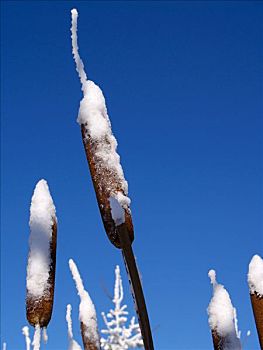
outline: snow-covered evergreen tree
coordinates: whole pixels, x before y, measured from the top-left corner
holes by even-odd
[[[126,309],[128,305],[121,305],[123,300],[123,288],[119,265],[115,267],[115,283],[113,303],[114,305],[114,309],[111,309],[108,314],[102,313],[103,318],[107,329],[102,329],[100,333],[107,335],[106,339],[102,337],[101,340],[101,348],[105,350],[121,350],[139,348],[143,348],[143,342],[140,330],[138,323],[135,323],[135,317],[132,318],[128,327],[126,327],[127,317],[129,313]]]

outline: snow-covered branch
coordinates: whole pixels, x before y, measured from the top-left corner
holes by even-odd
[[[102,337],[101,340],[101,345],[102,349],[107,350],[121,350],[135,348],[143,348],[143,342],[139,326],[135,321],[135,317],[132,318],[127,328],[126,326],[128,311],[126,311],[127,305],[121,305],[124,297],[123,291],[123,287],[120,272],[119,266],[116,266],[115,273],[115,282],[113,303],[114,305],[114,309],[111,309],[108,314],[102,313],[102,315],[106,328],[101,331],[101,333],[107,335],[106,339]]]

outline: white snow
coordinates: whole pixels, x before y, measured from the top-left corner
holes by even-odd
[[[50,242],[52,238],[52,230],[53,220],[56,220],[55,207],[51,196],[49,190],[47,182],[44,180],[40,180],[37,184],[35,188],[31,203],[30,212],[30,236],[29,243],[30,247],[27,270],[27,289],[29,294],[37,298],[42,296],[48,289],[48,280],[51,260],[50,259]]]
[[[209,322],[210,328],[218,333],[218,335],[222,337],[224,341],[224,350],[237,350],[241,349],[241,346],[239,338],[240,337],[240,333],[237,328],[237,322],[236,311],[231,302],[230,296],[226,290],[223,285],[217,283],[216,278],[216,273],[214,270],[210,270],[208,274],[209,277],[213,286],[213,296],[207,309],[209,318],[208,320]]]
[[[136,348],[143,348],[143,342],[139,326],[135,321],[135,317],[132,317],[130,323],[127,328],[126,326],[128,311],[126,311],[127,305],[121,305],[124,297],[122,281],[119,266],[116,266],[115,271],[115,277],[114,296],[113,301],[115,308],[110,310],[108,314],[102,313],[102,316],[107,329],[102,329],[101,333],[107,335],[107,338],[101,338],[101,348],[104,350],[120,350]]]
[[[44,326],[42,333],[42,339],[45,345],[46,343],[47,345],[48,339],[47,328],[45,327]]]
[[[258,295],[262,297],[263,295],[263,259],[258,255],[254,255],[249,265],[248,278],[248,282],[251,295],[252,294],[257,293]]]
[[[123,208],[120,204],[117,198],[112,197],[111,196],[109,200],[110,204],[112,218],[117,226],[123,224],[125,221],[125,212]]]
[[[38,350],[40,349],[41,333],[41,329],[39,325],[37,325],[36,324],[35,329],[32,345],[33,345],[33,350]]]
[[[127,196],[128,192],[128,185],[126,179],[125,181],[123,170],[120,163],[120,157],[116,151],[117,146],[117,142],[112,133],[110,120],[108,115],[104,97],[100,87],[96,85],[93,81],[87,79],[83,63],[78,53],[77,36],[77,20],[78,14],[76,8],[71,11],[72,15],[72,25],[71,29],[72,35],[72,49],[77,71],[79,75],[82,86],[83,98],[80,103],[79,112],[77,120],[80,125],[84,124],[87,133],[86,136],[90,138],[96,143],[95,154],[97,167],[106,168],[111,172],[113,176],[121,187],[120,189],[123,191],[122,198],[123,207],[128,209],[130,204],[130,200]],[[117,197],[118,193],[110,193],[113,197]]]
[[[26,350],[30,350],[31,340],[29,334],[29,328],[28,326],[24,326],[22,329],[22,334],[24,335],[26,344]]]
[[[81,347],[73,338],[72,324],[71,313],[72,308],[70,304],[67,305],[66,318],[68,330],[68,334],[69,344],[68,350],[81,350]]]
[[[79,319],[85,326],[87,330],[85,336],[93,342],[99,349],[99,338],[98,333],[97,322],[96,311],[93,303],[88,293],[84,288],[79,272],[76,265],[71,258],[69,261],[69,266],[74,280],[76,284],[77,291],[80,298],[79,311]]]

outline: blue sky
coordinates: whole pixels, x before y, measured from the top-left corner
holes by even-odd
[[[114,132],[119,144],[118,150],[129,186],[135,230],[134,248],[142,276],[156,350],[206,350],[212,347],[206,311],[211,295],[211,288],[207,274],[210,268],[216,269],[219,281],[226,286],[237,309],[240,329],[243,333],[244,349],[259,349],[248,293],[246,278],[248,264],[254,253],[262,254],[263,243],[262,198],[262,141],[263,3],[258,1],[169,2],[3,1],[1,5],[2,65],[2,162],[1,312],[1,341],[7,341],[8,350],[22,348],[25,343],[20,328],[27,324],[25,313],[25,284],[29,229],[28,225],[30,201],[36,182],[43,177],[47,180],[57,209],[58,221],[57,280],[53,315],[49,328],[49,342],[46,349],[60,350],[67,347],[65,314],[67,302],[73,305],[74,336],[80,341],[77,317],[78,299],[67,263],[70,257],[75,260],[97,309],[100,329],[103,324],[99,312],[108,310],[111,304],[105,293],[105,288],[112,294],[115,264],[120,265],[125,287],[126,302],[132,311],[132,302],[120,252],[110,244],[104,232],[89,174],[79,128],[76,122],[81,91],[71,52],[70,29],[70,9],[76,7],[79,12],[79,46],[88,76],[100,86],[104,93]],[[245,333],[250,328],[252,336],[246,340]]]

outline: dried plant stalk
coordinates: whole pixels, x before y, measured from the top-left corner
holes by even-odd
[[[254,293],[252,294],[250,293],[251,302],[254,316],[255,321],[258,335],[260,346],[262,350],[263,348],[263,296],[258,295],[260,294]]]
[[[116,227],[116,225],[112,217],[109,199],[113,193],[119,192],[123,193],[122,186],[118,179],[118,176],[115,176],[114,172],[106,166],[108,165],[96,159],[97,149],[98,145],[96,141],[89,137],[87,128],[82,123],[81,127],[82,137],[84,146],[95,191],[99,208],[104,226],[106,232],[110,240],[117,248],[121,248],[121,244],[119,238]],[[133,242],[134,238],[134,232],[131,214],[129,209],[125,209],[125,224],[130,237],[130,241]],[[107,140],[103,141],[107,143]]]
[[[36,298],[27,292],[26,303],[26,313],[28,322],[33,326],[39,325],[41,328],[46,327],[50,321],[52,314],[54,295],[55,281],[56,259],[57,232],[57,222],[56,218],[53,218],[52,233],[52,238],[50,244],[50,258],[51,262],[49,271],[48,286],[41,297]]]

